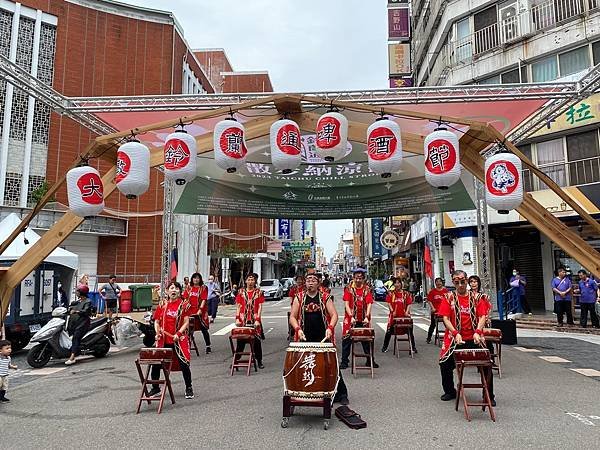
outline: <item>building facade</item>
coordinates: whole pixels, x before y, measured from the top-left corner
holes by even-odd
[[[505,1],[465,0],[412,0],[414,29],[413,50],[414,75],[417,85],[501,84],[537,82],[550,82],[568,77],[578,77],[600,62],[600,3],[596,0],[509,0]],[[595,215],[599,214],[600,150],[599,140],[600,116],[598,95],[593,95],[570,108],[565,114],[518,145],[522,151],[544,172]],[[528,276],[528,302],[536,309],[552,309],[551,277],[558,266],[566,266],[574,275],[581,266],[515,212],[502,216],[489,209],[490,235],[494,261],[492,271],[499,289],[505,288],[513,268]],[[478,272],[476,220],[475,210],[445,214],[430,226],[430,236],[436,235],[439,223],[442,237],[437,250],[445,264],[435,274],[447,277],[452,268],[465,268],[469,274]],[[523,170],[524,187],[538,201],[596,248],[600,248],[600,236],[595,236],[576,214],[528,171]],[[424,239],[413,232],[413,240]]]

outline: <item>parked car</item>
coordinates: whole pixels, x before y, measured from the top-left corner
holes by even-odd
[[[280,281],[283,287],[283,295],[286,296],[288,295],[291,288],[295,283],[293,278],[282,278]]]
[[[260,289],[264,294],[265,300],[279,300],[283,298],[283,287],[278,279],[265,279],[260,282]]]
[[[387,289],[386,289],[382,280],[375,280],[373,284],[374,288],[374,296],[376,301],[385,301],[387,296]]]

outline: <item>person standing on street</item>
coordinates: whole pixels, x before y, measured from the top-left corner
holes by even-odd
[[[153,316],[156,335],[156,347],[161,348],[169,348],[173,349],[173,357],[177,359],[185,382],[185,399],[194,399],[190,366],[190,341],[188,335],[190,303],[181,298],[182,287],[180,283],[173,281],[167,286],[167,301],[161,303],[155,311]],[[152,366],[151,377],[152,380],[159,380],[161,365],[156,364]],[[155,397],[160,396],[160,389],[158,385],[153,385],[149,395]]]
[[[489,308],[487,302],[480,300],[475,292],[467,290],[468,281],[466,272],[459,270],[452,272],[452,280],[456,290],[447,294],[438,311],[439,315],[442,316],[446,330],[440,356],[440,371],[444,393],[441,397],[442,402],[455,399],[457,394],[454,384],[453,371],[456,366],[453,355],[455,350],[464,349],[477,349],[485,346],[483,331]],[[486,375],[490,381],[489,386],[489,393],[492,406],[496,406],[493,387],[493,375],[490,368]]]
[[[187,334],[193,337],[193,333],[198,329],[202,332],[206,347],[206,354],[211,354],[211,343],[209,331],[209,321],[207,299],[208,288],[204,285],[201,274],[196,272],[191,277],[191,283],[183,293],[182,298],[189,302],[190,306],[190,326]]]
[[[209,323],[214,323],[217,313],[220,296],[221,293],[219,283],[215,280],[213,275],[209,275],[207,286],[208,288],[208,313],[211,318]]]
[[[0,403],[6,403],[10,401],[5,395],[8,389],[8,377],[10,369],[16,370],[17,366],[12,364],[11,357],[12,349],[11,342],[7,340],[0,340]]]
[[[431,344],[431,338],[434,332],[436,327],[436,323],[438,316],[438,310],[448,291],[445,287],[443,279],[438,277],[434,280],[435,286],[434,288],[430,290],[427,296],[427,300],[430,305],[430,325],[428,331],[426,343]]]
[[[579,280],[580,306],[580,323],[581,327],[586,328],[587,326],[587,322],[588,310],[591,317],[592,327],[596,328],[600,328],[599,319],[595,307],[596,302],[600,302],[600,288],[597,282],[591,279],[586,271],[582,269],[578,273],[580,281]]]
[[[558,276],[553,279],[551,284],[554,295],[555,307],[554,307],[557,318],[558,325],[563,327],[563,322],[564,314],[566,313],[568,325],[574,325],[571,307],[572,297],[572,284],[571,280],[567,275],[566,269],[564,267],[560,267],[557,272]]]
[[[262,346],[261,339],[264,339],[264,334],[261,317],[263,304],[265,300],[264,296],[258,287],[258,275],[255,273],[249,273],[246,278],[246,287],[239,290],[236,299],[237,308],[236,315],[236,326],[241,327],[252,327],[255,329],[254,340],[254,352],[259,369],[264,369],[262,358]],[[243,352],[247,341],[238,340],[236,348],[237,353]]]
[[[116,282],[116,275],[109,275],[109,282],[105,284],[101,287],[100,292],[105,302],[106,308],[105,310],[108,314],[109,321],[112,319],[112,314],[117,312],[118,303],[118,299],[121,293],[121,289]]]
[[[532,311],[528,303],[526,298],[525,291],[527,283],[526,277],[520,274],[518,270],[514,269],[512,275],[509,281],[510,286],[515,289],[516,295],[519,300],[520,306],[523,312],[529,315],[532,315]]]
[[[383,353],[387,352],[389,344],[394,328],[394,318],[410,317],[410,311],[413,300],[412,294],[403,289],[403,281],[399,278],[394,278],[394,290],[389,292],[386,299],[389,309],[389,314],[386,334],[385,334],[382,352]],[[414,337],[413,327],[411,326],[410,342],[414,353],[417,353]]]
[[[294,331],[294,341],[322,342],[325,339],[335,344],[335,328],[338,318],[337,312],[329,295],[320,289],[318,276],[314,273],[311,273],[306,276],[306,289],[302,291],[294,297],[289,322],[290,325]],[[334,396],[333,403],[338,402],[344,405],[349,404],[347,388],[341,373],[338,369],[339,379],[336,395]]]
[[[344,290],[343,299],[345,307],[345,315],[343,324],[342,355],[340,369],[344,369],[348,368],[352,342],[350,334],[350,329],[354,327],[369,327],[371,320],[371,310],[374,300],[371,291],[366,284],[366,270],[358,266],[354,271],[353,276],[353,280]],[[370,346],[368,342],[363,341],[362,345],[365,354],[370,354]],[[380,367],[374,360],[374,355],[370,355],[374,369]]]

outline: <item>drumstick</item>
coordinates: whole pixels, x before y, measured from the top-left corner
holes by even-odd
[[[324,343],[328,340],[327,336],[321,341],[320,342],[320,343]]]

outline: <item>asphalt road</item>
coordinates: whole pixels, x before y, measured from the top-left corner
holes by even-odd
[[[377,358],[380,366],[373,380],[365,373],[355,377],[346,369],[344,377],[349,390],[350,404],[368,423],[367,429],[353,431],[333,417],[329,430],[323,430],[319,408],[299,408],[286,429],[280,428],[282,404],[282,371],[286,342],[286,314],[290,307],[287,299],[281,302],[269,302],[265,308],[263,321],[267,335],[263,343],[265,368],[247,378],[241,372],[230,378],[228,368],[231,359],[227,333],[212,335],[213,353],[205,356],[201,334],[196,334],[202,353],[191,361],[196,398],[184,400],[181,374],[173,373],[176,405],[166,403],[161,415],[156,414],[156,404],[142,406],[141,414],[135,414],[140,385],[134,364],[140,342],[100,360],[90,358],[68,368],[60,361],[53,362],[41,373],[27,369],[23,354],[14,356],[20,370],[13,374],[8,394],[12,402],[0,406],[0,449],[53,448],[273,448],[370,448],[397,447],[447,448],[451,447],[596,449],[600,440],[600,377],[587,377],[571,369],[597,367],[599,342],[585,342],[569,364],[551,363],[539,357],[556,355],[565,358],[570,354],[567,341],[576,349],[582,340],[564,338],[564,334],[549,332],[528,334],[520,343],[521,349],[503,347],[503,378],[495,379],[497,423],[493,423],[485,412],[472,408],[472,423],[465,420],[461,408],[455,412],[453,402],[442,402],[437,347],[425,344],[425,332],[416,326],[418,354],[411,360],[405,353],[398,359],[392,353],[380,354],[384,330],[377,325]],[[217,333],[232,323],[233,308],[223,307],[210,333]],[[375,309],[376,323],[385,323],[386,310],[379,304]],[[417,309],[424,317],[416,320],[422,328],[427,325],[425,311]],[[340,291],[336,290],[336,302],[341,312]]]

